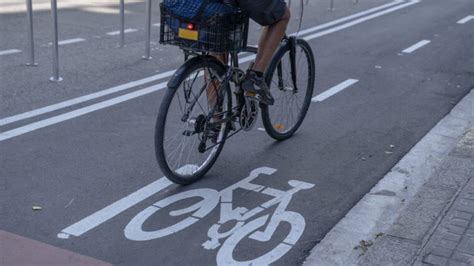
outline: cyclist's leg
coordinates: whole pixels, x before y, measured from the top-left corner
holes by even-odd
[[[290,11],[288,7],[286,7],[283,15],[280,20],[273,24],[272,25],[264,26],[259,42],[257,56],[253,68],[255,71],[264,72],[270,61],[274,53],[278,47],[284,35],[291,16]]]
[[[217,98],[217,90],[220,84],[219,85],[217,81],[212,81],[214,82],[209,83],[207,89],[207,94],[209,107],[211,108],[216,104]],[[227,64],[228,58],[228,54],[224,53],[210,53],[210,55],[215,57],[224,64]],[[205,73],[205,77],[207,81],[208,78],[208,73]]]
[[[246,78],[242,84],[242,88],[249,93],[255,93],[259,96],[259,100],[263,103],[271,105],[275,102],[264,79],[263,74],[271,59],[274,53],[278,47],[285,33],[290,17],[290,12],[284,0],[262,0],[258,1],[252,0],[238,0],[240,8],[245,12],[248,13],[251,18],[264,27],[260,40],[256,59],[255,63],[247,73]]]

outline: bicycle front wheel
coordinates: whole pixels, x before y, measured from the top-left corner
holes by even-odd
[[[179,184],[189,184],[201,178],[212,166],[215,162],[224,145],[228,131],[228,123],[224,122],[231,112],[231,95],[229,85],[219,83],[217,77],[225,74],[225,66],[211,60],[202,60],[195,63],[188,68],[180,81],[178,89],[168,89],[159,110],[155,131],[155,148],[157,160],[164,174],[172,181]]]
[[[304,119],[310,105],[314,87],[315,79],[315,67],[314,56],[311,48],[306,41],[300,39],[296,40],[295,57],[294,55],[296,73],[294,73],[297,80],[293,80],[292,75],[291,59],[289,45],[283,47],[278,50],[266,72],[268,83],[275,102],[273,106],[262,105],[262,121],[267,133],[273,138],[277,140],[284,140],[289,138],[297,131]]]

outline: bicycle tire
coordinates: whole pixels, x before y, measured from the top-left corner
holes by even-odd
[[[304,101],[296,122],[293,126],[284,132],[279,132],[272,123],[271,114],[271,109],[278,105],[276,102],[274,106],[261,105],[262,115],[262,121],[267,134],[273,138],[280,141],[290,138],[298,129],[301,125],[306,115],[310,105],[312,96],[314,90],[315,78],[316,74],[315,67],[315,60],[313,52],[309,44],[305,41],[301,39],[297,39],[296,43],[297,49],[300,48],[305,55],[308,66],[308,81],[307,83]],[[276,52],[266,72],[266,80],[272,92],[272,79],[278,66],[284,57],[290,50],[290,45],[284,45]]]
[[[213,151],[212,158],[206,160],[206,165],[201,166],[198,170],[187,176],[180,174],[177,169],[174,171],[167,161],[164,148],[165,134],[165,130],[168,114],[170,111],[170,106],[178,90],[182,89],[183,82],[193,73],[194,73],[200,69],[207,69],[213,71],[219,75],[224,75],[226,70],[224,65],[218,63],[212,60],[201,60],[189,66],[185,71],[185,73],[178,82],[179,86],[175,89],[168,88],[160,106],[156,122],[155,131],[155,152],[157,161],[162,171],[168,179],[177,184],[186,185],[194,182],[203,177],[210,169],[216,161],[225,143],[229,128],[229,124],[224,125],[224,129],[223,136],[217,145],[217,149]],[[224,104],[227,104],[227,115],[230,115],[232,104],[231,93],[229,83],[221,87],[226,90],[225,95]]]

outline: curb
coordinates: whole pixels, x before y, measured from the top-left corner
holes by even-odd
[[[347,214],[340,222],[336,224],[318,245],[312,250],[303,265],[356,265],[375,240],[390,229],[395,223],[399,224],[401,215],[410,205],[420,201],[416,197],[418,193],[422,193],[428,180],[440,167],[443,161],[453,149],[467,131],[474,126],[474,90],[472,90],[429,132],[377,183]],[[425,235],[419,238],[420,243],[412,240],[407,242],[398,237],[384,238],[389,249],[396,247],[401,249],[399,253],[392,251],[393,255],[403,257],[385,258],[390,261],[400,263],[403,258],[411,259],[410,255],[423,240]],[[435,196],[439,196],[438,209],[432,209],[428,215],[434,215],[435,211],[441,212],[457,190],[447,190],[439,189]],[[429,221],[429,226],[433,225],[433,221]],[[428,210],[421,206],[421,210]],[[412,235],[406,239],[413,239]]]

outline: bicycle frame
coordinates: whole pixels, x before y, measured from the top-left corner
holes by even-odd
[[[180,86],[179,81],[188,74],[187,69],[198,61],[203,61],[207,62],[211,61],[222,65],[227,69],[225,73],[222,77],[215,73],[210,73],[218,80],[220,84],[227,84],[234,83],[236,89],[234,92],[236,98],[232,102],[231,114],[218,122],[214,123],[207,123],[211,126],[215,126],[219,123],[231,123],[235,122],[236,118],[239,114],[242,107],[249,103],[243,95],[240,84],[245,74],[239,67],[240,65],[238,52],[233,52],[224,56],[230,59],[228,64],[224,66],[223,63],[209,53],[197,53],[188,50],[184,50],[184,56],[185,64],[179,68],[167,84],[169,89],[176,89]],[[297,37],[284,35],[279,49],[289,50],[290,58],[291,75],[294,94],[298,92],[297,81],[296,52],[296,47]],[[218,105],[221,104],[225,96],[225,90],[219,90],[217,93],[217,103],[206,118],[208,122],[215,113]],[[280,89],[284,89],[282,67],[280,62],[277,69],[278,77],[278,82]],[[252,46],[247,46],[242,52],[256,54],[259,48]],[[231,127],[235,131],[226,137],[227,140],[242,129],[235,130],[235,128]],[[205,151],[211,149],[221,143],[219,142],[206,148]],[[266,80],[269,85],[271,78],[267,75]],[[191,110],[195,103],[191,103],[189,107]],[[182,121],[186,121],[187,117],[183,116]],[[248,110],[251,108],[247,106]]]

